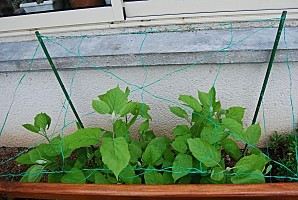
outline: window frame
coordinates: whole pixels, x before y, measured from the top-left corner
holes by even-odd
[[[295,4],[295,0],[285,0],[281,1],[273,0],[252,0],[248,1],[240,0],[156,0],[134,1],[123,2],[123,0],[111,0],[111,6],[72,10],[35,14],[7,17],[0,18],[0,36],[26,35],[31,34],[36,30],[40,30],[44,33],[63,32],[83,30],[94,30],[114,28],[122,28],[144,26],[184,24],[218,22],[239,21],[243,21],[260,19],[279,18],[282,10],[289,10],[287,19],[298,19],[298,5]]]

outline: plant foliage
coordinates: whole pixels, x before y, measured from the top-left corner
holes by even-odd
[[[27,164],[32,165],[24,175],[21,181],[30,182],[38,182],[46,175],[48,182],[64,183],[129,184],[138,184],[142,183],[151,184],[224,183],[265,183],[264,173],[271,169],[266,169],[267,164],[270,160],[255,147],[259,140],[262,131],[258,123],[245,129],[242,122],[245,108],[235,107],[223,109],[220,102],[216,100],[216,92],[214,88],[207,92],[199,91],[197,97],[186,95],[179,95],[182,107],[174,106],[169,108],[174,115],[185,120],[185,124],[179,124],[172,131],[174,138],[164,137],[157,137],[150,128],[151,117],[149,113],[150,107],[146,104],[132,101],[128,99],[130,92],[128,88],[123,92],[118,86],[99,96],[98,99],[92,101],[92,107],[98,114],[103,115],[111,121],[110,131],[102,128],[84,128],[64,137],[58,136],[50,139],[45,131],[50,126],[51,120],[49,116],[44,113],[39,114],[35,117],[34,125],[27,124],[23,125],[26,129],[43,136],[47,139],[48,143],[42,144],[17,158],[19,164]],[[244,155],[239,149],[237,143],[249,143],[250,151]],[[138,132],[138,137],[131,137],[131,132],[133,125]]]

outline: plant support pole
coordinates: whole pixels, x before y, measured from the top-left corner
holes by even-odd
[[[275,57],[280,38],[284,26],[285,18],[286,20],[287,11],[283,11],[281,17],[278,29],[275,40],[274,45],[272,50],[271,55],[269,62],[264,80],[260,94],[257,105],[252,122],[252,124],[255,124],[256,122],[259,111],[263,98],[266,88],[267,84],[270,74],[273,64]],[[246,151],[248,143],[245,146],[245,151]]]
[[[70,98],[70,97],[67,92],[63,83],[55,66],[43,41],[41,37],[39,32],[37,30],[35,33],[42,48],[52,69],[56,77],[63,92],[74,114],[80,127],[80,128],[84,128],[82,121],[81,121],[79,116]]]

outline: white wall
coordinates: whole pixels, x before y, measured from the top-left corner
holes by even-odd
[[[20,124],[33,123],[34,116],[40,112],[46,112],[51,116],[53,121],[50,132],[52,132],[61,110],[64,99],[63,93],[59,87],[52,71],[41,71],[27,73],[18,90],[5,127],[0,138],[0,146],[30,146],[39,136],[25,130]],[[245,119],[245,125],[249,125],[252,119],[266,69],[268,63],[258,64],[224,64],[221,69],[216,86],[218,97],[224,108],[238,105],[246,108]],[[290,87],[288,71],[286,63],[275,63],[273,68],[264,99],[264,109],[266,120],[267,134],[271,133],[276,130],[284,133],[291,130],[291,126]],[[177,100],[179,94],[191,94],[196,96],[198,89],[205,91],[209,90],[215,78],[219,65],[205,65],[195,66],[183,71],[174,74],[147,88],[150,93],[166,99]],[[72,100],[80,115],[86,114],[92,111],[91,102],[94,98],[119,84],[123,90],[127,85],[111,76],[96,70],[79,70],[75,76],[72,89],[73,93]],[[171,104],[144,93],[144,102],[149,104],[152,108],[151,113],[152,117],[151,128],[160,135],[170,135],[172,129],[181,121],[170,113],[168,107]],[[0,95],[0,129],[4,121],[6,115],[13,98],[13,94],[19,80],[25,73],[19,72],[0,73]],[[145,78],[146,70],[142,67],[126,67],[124,68],[116,68],[109,70],[132,84],[141,85]],[[186,66],[148,66],[148,77],[145,83],[149,83],[167,74]],[[298,114],[298,62],[291,64],[293,87],[293,100],[295,109],[296,123]],[[81,119],[86,127],[100,126],[105,128],[110,127],[106,117],[95,114]],[[68,89],[74,72],[74,70],[60,71],[60,75]],[[137,91],[132,94],[131,99],[141,101],[141,91]],[[66,118],[67,123],[75,118],[70,110]],[[65,129],[65,133],[69,133],[76,129],[74,124]],[[262,108],[257,121],[263,124]],[[58,122],[57,131],[61,128],[63,117]]]

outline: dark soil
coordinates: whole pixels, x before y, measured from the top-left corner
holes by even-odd
[[[9,181],[11,182],[18,181],[20,180],[22,176],[20,175],[21,173],[26,171],[30,166],[28,165],[22,165],[18,164],[15,160],[16,158],[15,156],[19,153],[27,150],[27,148],[23,147],[0,147],[0,181]]]

